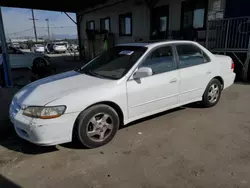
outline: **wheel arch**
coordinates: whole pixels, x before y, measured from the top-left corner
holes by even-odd
[[[90,105],[80,112],[77,117],[74,124],[73,129],[72,140],[74,137],[75,132],[76,134],[77,123],[78,119],[81,114],[81,113],[94,106],[103,104],[104,105],[110,106],[111,107],[117,112],[120,122],[120,126],[123,126],[124,124],[124,114],[120,106],[114,102],[110,101],[100,101],[102,102],[97,102],[91,105]]]
[[[101,101],[103,102],[98,102],[91,105],[87,107],[84,111],[89,108],[93,106],[102,104],[107,105],[113,108],[117,113],[120,121],[120,125],[123,125],[124,121],[124,114],[122,110],[119,105],[114,102],[110,101]]]
[[[221,76],[217,76],[212,79],[217,79],[221,84],[223,90],[224,87],[224,81],[222,77]]]

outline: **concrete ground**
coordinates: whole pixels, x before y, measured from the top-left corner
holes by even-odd
[[[190,105],[160,114],[134,123],[118,131],[117,135],[111,143],[101,148],[89,150],[83,149],[78,144],[66,144],[53,147],[41,147],[30,144],[18,138],[12,129],[5,133],[0,140],[0,187],[32,187],[70,187],[93,188],[163,188],[167,187],[176,188],[238,188],[250,187],[250,85],[236,84],[224,92],[220,102],[215,108],[203,109],[196,105]]]

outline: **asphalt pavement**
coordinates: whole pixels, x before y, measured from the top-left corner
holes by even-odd
[[[23,187],[27,188],[62,187],[101,188],[182,188],[246,188],[250,187],[250,109],[250,85],[236,84],[223,92],[221,100],[215,108],[204,109],[196,104],[189,105],[159,114],[136,122],[127,127],[120,129],[112,142],[101,148],[86,150],[76,143],[59,145],[55,147],[41,147],[26,142],[18,138],[7,120],[3,126],[9,125],[9,129],[0,140],[0,187]]]

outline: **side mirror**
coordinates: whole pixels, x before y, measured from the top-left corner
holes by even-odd
[[[147,67],[142,67],[138,69],[133,76],[134,79],[138,79],[151,76],[153,75],[153,72],[151,68]]]

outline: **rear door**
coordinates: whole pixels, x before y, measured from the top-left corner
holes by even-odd
[[[180,93],[179,100],[180,98],[180,103],[186,103],[198,100],[200,100],[210,80],[212,79],[213,71],[212,63],[209,62],[211,61],[209,58],[197,45],[191,44],[177,44],[176,49],[178,57],[178,64],[180,72],[180,77],[181,81],[180,86]]]

